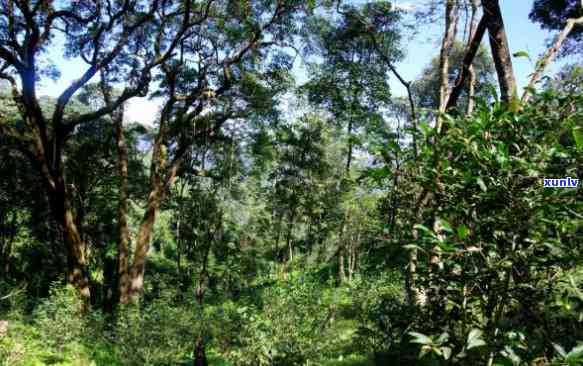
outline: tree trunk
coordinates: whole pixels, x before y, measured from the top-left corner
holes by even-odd
[[[127,304],[129,301],[129,283],[128,262],[130,238],[129,227],[127,220],[128,200],[128,158],[123,126],[124,111],[122,106],[114,115],[114,126],[116,139],[119,183],[119,197],[117,217],[118,223],[118,241],[117,245],[118,255],[117,267],[118,275],[118,284],[119,300],[121,304]]]
[[[56,182],[56,190],[50,194],[52,211],[63,237],[67,255],[67,262],[68,266],[67,273],[67,282],[76,287],[84,301],[89,304],[90,299],[89,274],[87,262],[84,249],[84,245],[76,225],[69,195],[65,183],[62,179]]]
[[[346,282],[345,259],[346,250],[346,246],[344,241],[345,237],[346,226],[346,222],[348,218],[348,212],[346,212],[344,216],[341,224],[339,240],[338,260],[339,270],[338,274],[340,283]],[[353,141],[352,137],[353,125],[353,103],[351,103],[351,114],[348,123],[347,130],[348,144],[348,148],[345,169],[345,178],[350,180],[352,158],[353,152]]]
[[[194,363],[195,366],[208,366],[205,349],[205,345],[204,341],[202,337],[198,337],[195,342],[194,357],[195,358]]]
[[[1,230],[3,230],[0,248],[0,257],[2,260],[2,270],[4,274],[4,278],[7,279],[9,278],[11,268],[12,246],[17,233],[17,213],[15,209],[12,213],[12,217],[9,224],[2,223]],[[5,215],[2,214],[1,216],[4,222]],[[4,234],[6,230],[8,233]]]
[[[117,155],[117,171],[119,182],[119,190],[117,214],[118,235],[117,246],[117,277],[115,282],[117,287],[117,298],[120,304],[129,304],[129,282],[128,263],[130,238],[129,227],[127,219],[128,201],[128,155],[123,127],[124,113],[125,106],[123,104],[111,113],[113,123]],[[107,75],[105,71],[101,72],[101,90],[107,107],[112,107],[111,89],[107,82]]]
[[[145,212],[142,218],[137,237],[133,260],[130,270],[130,280],[128,298],[130,302],[137,302],[143,290],[143,286],[145,265],[151,242],[152,233],[159,207],[164,195],[166,187],[166,183],[172,182],[176,173],[176,167],[172,167],[173,170],[167,180],[164,179],[164,175],[166,159],[166,148],[164,144],[166,132],[165,121],[161,119],[161,124],[159,128],[159,132],[154,144],[150,172],[150,192]]]
[[[472,62],[469,67],[468,70],[469,83],[468,98],[466,113],[466,115],[470,115],[473,113],[475,102],[474,102],[476,82],[476,76],[474,67]],[[480,0],[472,0],[471,5],[472,11],[471,15],[470,28],[467,45],[468,50],[470,46],[477,31],[478,25],[477,14],[480,4]]]
[[[479,23],[467,48],[462,62],[462,66],[448,99],[446,109],[455,108],[464,86],[467,77],[476,77],[473,68],[473,62],[478,51],[481,43],[486,31],[488,21],[486,16],[484,16]],[[475,83],[475,80],[470,79],[470,96],[473,96]],[[471,101],[473,110],[473,100],[469,100],[468,103]]]
[[[351,282],[353,278],[354,264],[354,258],[355,260],[354,253],[355,253],[353,245],[349,247],[348,260],[348,282]]]
[[[62,236],[67,258],[67,282],[77,288],[86,305],[90,304],[89,272],[85,252],[85,245],[77,227],[73,208],[71,202],[71,193],[67,186],[65,178],[62,153],[62,141],[57,142],[57,136],[49,145],[46,129],[46,123],[43,117],[34,92],[34,81],[29,80],[30,76],[26,72],[22,79],[23,85],[24,107],[28,108],[23,115],[27,125],[31,128],[34,154],[31,158],[33,165],[37,167],[44,184],[51,214],[57,224],[58,229]],[[47,146],[51,146],[51,157],[47,156]]]
[[[339,281],[341,284],[345,282],[346,282],[345,263],[345,257],[344,259],[345,251],[344,246],[341,246],[338,253],[339,262],[339,273],[338,271],[339,277]]]
[[[149,194],[148,204],[140,225],[136,242],[136,247],[134,253],[134,257],[132,265],[130,269],[130,283],[128,295],[129,302],[137,302],[143,290],[143,283],[146,259],[149,251],[152,234],[161,198],[161,183],[156,183],[157,187]]]
[[[498,0],[483,0],[482,4],[484,15],[487,15],[487,27],[489,35],[490,45],[500,86],[501,96],[501,100],[506,103],[512,102],[516,97],[516,84],[510,51],[502,15]]]
[[[293,242],[292,238],[293,230],[295,224],[296,208],[292,209],[290,220],[288,224],[288,230],[286,236],[286,241],[288,252],[288,258],[287,262],[289,262],[293,261]]]
[[[459,12],[459,8],[457,0],[446,0],[445,25],[445,33],[442,42],[439,61],[440,89],[440,99],[439,110],[440,114],[445,112],[449,91],[449,56],[455,39]],[[438,116],[436,128],[439,133],[443,121],[441,116]]]

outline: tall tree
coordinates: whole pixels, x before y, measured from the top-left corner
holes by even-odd
[[[375,120],[381,119],[379,110],[388,103],[390,95],[385,61],[380,57],[378,51],[392,63],[402,56],[397,48],[400,37],[396,27],[400,17],[389,2],[367,3],[358,8],[351,6],[339,6],[340,18],[335,22],[327,22],[323,19],[314,20],[314,24],[317,28],[314,33],[318,38],[316,42],[327,64],[314,66],[315,77],[304,86],[313,104],[326,107],[332,114],[336,122],[345,128],[346,144],[345,171],[342,187],[345,191],[351,188],[352,182],[351,171],[354,153],[358,145],[358,134],[371,128],[375,124]],[[348,210],[341,221],[338,254],[339,278],[342,283],[345,279],[345,227],[350,218]],[[369,37],[372,31],[375,37]]]
[[[48,1],[29,3],[6,0],[2,12],[0,57],[2,61],[0,77],[9,81],[24,122],[24,128],[20,129],[4,124],[0,125],[2,135],[17,138],[43,178],[53,214],[63,234],[69,264],[68,281],[76,285],[86,299],[90,297],[87,259],[84,242],[77,226],[72,201],[74,193],[67,182],[65,165],[68,141],[80,125],[89,124],[117,110],[131,97],[147,95],[152,76],[158,77],[165,100],[158,123],[158,131],[154,140],[147,208],[137,235],[133,263],[128,264],[129,285],[122,299],[138,297],[143,285],[143,273],[157,211],[167,191],[179,172],[180,162],[189,145],[202,135],[214,135],[228,119],[245,117],[244,111],[265,102],[266,94],[252,95],[262,88],[266,91],[269,87],[250,74],[260,69],[259,60],[266,56],[265,49],[275,45],[284,48],[292,29],[287,25],[300,22],[299,11],[311,8],[299,1],[241,3],[234,1],[217,4],[212,0],[204,2],[180,1],[126,1],[120,4],[109,2],[63,2],[56,5]],[[85,72],[62,93],[51,110],[42,107],[38,101],[38,79],[53,69],[42,66],[46,50],[56,35],[64,37],[68,47],[67,56],[79,58],[87,64]],[[101,71],[107,80],[122,90],[114,99],[112,94],[101,108],[69,117],[64,113],[73,95]],[[120,208],[126,198],[122,194]],[[272,69],[264,72],[274,74]]]
[[[529,16],[532,21],[540,24],[543,29],[558,31],[562,30],[565,26],[568,19],[575,19],[583,17],[583,5],[580,0],[535,0]],[[567,38],[565,42],[561,55],[581,55],[583,47],[583,24],[577,24]]]
[[[457,107],[461,110],[466,110],[467,106],[470,102],[471,88],[470,80],[466,78],[462,81],[459,75],[464,72],[466,54],[468,50],[459,42],[454,42],[449,58],[450,69],[448,75],[448,83],[450,90],[448,101],[455,97]],[[419,95],[418,102],[420,107],[427,108],[435,110],[439,108],[440,99],[439,96],[440,85],[439,64],[439,60],[436,56],[423,70],[420,77],[413,84],[413,89],[416,95]],[[481,46],[476,53],[471,63],[473,70],[475,83],[473,94],[476,96],[486,97],[489,93],[487,85],[495,82],[495,72],[492,60],[487,48]],[[458,82],[463,84],[458,86]],[[452,107],[450,104],[448,108]]]
[[[65,175],[65,165],[66,144],[71,135],[79,125],[93,122],[130,98],[144,93],[149,83],[152,70],[169,58],[176,44],[171,42],[168,47],[157,46],[152,32],[147,30],[157,20],[162,25],[158,30],[160,41],[169,17],[158,17],[160,4],[157,0],[147,4],[137,1],[126,1],[120,4],[84,1],[80,2],[62,2],[57,5],[49,1],[25,2],[6,0],[2,2],[0,34],[2,39],[0,46],[0,58],[2,62],[0,78],[10,81],[14,100],[17,104],[23,121],[23,128],[19,130],[10,126],[0,125],[0,133],[4,136],[11,136],[19,140],[23,150],[30,159],[42,178],[52,213],[62,233],[68,260],[68,281],[76,286],[87,300],[90,296],[88,270],[85,246],[76,223],[72,200],[72,192]],[[60,95],[50,110],[42,107],[38,97],[38,80],[54,69],[43,65],[43,56],[57,34],[66,39],[68,56],[79,58],[88,65],[79,78],[72,82]],[[111,106],[66,118],[65,111],[73,95],[86,84],[103,68],[115,64],[127,85]],[[174,33],[175,39],[182,35]]]
[[[517,88],[508,41],[502,14],[498,0],[482,0],[482,6],[483,12],[486,17],[486,26],[488,30],[491,51],[498,77],[502,101],[509,103],[516,100],[517,94]]]

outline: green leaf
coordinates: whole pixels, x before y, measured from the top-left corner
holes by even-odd
[[[517,58],[524,57],[530,59],[530,58],[529,54],[525,51],[518,51],[513,54],[513,57]]]
[[[427,123],[422,123],[419,125],[422,131],[424,136],[427,138],[431,133],[431,129]]]
[[[447,332],[443,332],[438,338],[436,342],[439,344],[442,344],[446,342],[449,338],[449,334]]]
[[[579,151],[583,151],[583,128],[582,128],[579,126],[575,127],[574,127],[572,131],[575,141],[577,148]]]
[[[419,246],[414,244],[406,244],[408,245],[403,245],[403,248],[407,250],[419,250],[423,252],[425,252],[425,250]]]
[[[433,235],[433,233],[430,229],[423,225],[419,224],[415,224],[414,227],[414,229],[422,231],[427,233],[431,235]]]
[[[580,345],[575,347],[571,349],[571,350],[566,356],[566,361],[570,363],[573,362],[583,361],[583,344]]]
[[[437,232],[442,231],[442,230],[449,233],[452,233],[453,231],[450,224],[446,221],[442,219],[439,219],[437,225],[436,224],[437,230]]]
[[[401,152],[401,150],[399,144],[395,141],[389,141],[387,144],[389,149],[395,152]]]
[[[487,187],[482,178],[480,177],[478,177],[477,180],[477,182],[479,186],[482,190],[484,192],[488,191],[487,190]]]
[[[474,328],[470,332],[468,336],[466,349],[471,349],[477,347],[486,345],[486,343],[482,338],[482,331],[478,329]]]
[[[432,339],[429,337],[421,333],[415,332],[409,332],[409,336],[410,334],[413,338],[412,343],[422,344],[425,345],[429,345],[433,343]]]
[[[553,346],[554,348],[560,356],[564,358],[567,354],[563,347],[557,344],[553,343]]]
[[[463,223],[462,225],[461,225],[457,227],[457,231],[458,237],[462,240],[466,238],[468,236],[469,230]]]
[[[433,348],[432,347],[428,345],[424,345],[423,347],[422,345],[420,352],[418,356],[419,359],[423,358],[423,357],[433,350]]]
[[[442,347],[443,356],[445,360],[447,360],[451,357],[452,351],[453,350],[449,347]]]

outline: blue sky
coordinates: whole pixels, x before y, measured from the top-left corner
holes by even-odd
[[[531,57],[532,61],[526,58],[515,58],[513,61],[519,89],[523,87],[528,83],[528,79],[534,68],[534,63],[541,54],[546,51],[546,43],[551,34],[540,29],[538,25],[530,22],[527,15],[532,7],[533,0],[500,0],[507,31],[511,52],[526,51]],[[415,38],[403,42],[406,52],[406,58],[397,65],[399,72],[408,80],[413,80],[420,75],[423,68],[438,54],[443,30],[443,23],[429,25],[423,25],[424,32],[420,32]],[[41,93],[57,97],[71,81],[77,78],[82,74],[86,67],[80,60],[64,60],[61,56],[63,52],[63,43],[57,39],[51,47],[48,55],[58,66],[62,74],[57,82],[43,81]],[[156,115],[158,105],[146,98],[135,98],[130,101],[127,114],[129,118],[143,123],[150,124]],[[410,8],[424,3],[424,0],[411,1],[403,0],[393,0],[396,5],[405,8]],[[406,92],[393,76],[390,83],[393,95],[402,95]],[[551,73],[557,71],[561,64],[574,60],[565,59],[552,64],[547,71]],[[298,78],[303,79],[302,70],[297,70]]]
[[[539,56],[547,50],[546,43],[553,34],[541,29],[538,24],[532,23],[527,16],[532,8],[533,0],[500,0],[503,15],[511,52],[524,51],[528,52],[532,61],[526,58],[514,58],[513,63],[518,85],[520,89],[528,84],[529,76],[534,71],[534,64]],[[435,24],[427,27],[426,31],[420,34],[407,45],[407,54],[405,59],[397,65],[400,73],[408,80],[412,80],[419,76],[423,68],[428,65],[431,59],[438,55],[444,24]],[[400,95],[405,93],[404,88],[393,78],[391,85],[393,94]],[[557,60],[547,69],[547,73],[552,73],[558,70],[562,64],[573,60]],[[407,7],[424,1],[412,1],[396,0],[397,5]]]

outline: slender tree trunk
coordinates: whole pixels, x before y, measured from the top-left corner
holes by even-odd
[[[345,255],[347,254],[345,240],[346,222],[348,218],[348,212],[346,212],[343,218],[341,225],[339,240],[338,260],[339,270],[339,279],[340,283],[346,282],[345,259]],[[347,129],[348,147],[345,170],[345,176],[347,180],[350,178],[352,158],[353,152],[353,140],[352,136],[353,128],[353,113],[352,109],[353,103],[351,103],[351,114],[349,118]]]
[[[205,346],[204,341],[202,337],[198,337],[195,342],[195,351],[194,349],[195,360],[194,365],[197,366],[208,366],[207,358],[206,357]]]
[[[197,285],[195,293],[198,304],[202,312],[204,305],[204,301],[206,290],[205,283],[207,276],[208,260],[212,243],[214,243],[217,238],[214,236],[207,235],[208,239],[208,244],[204,253],[202,261],[202,268],[198,274]],[[194,366],[208,366],[208,363],[206,355],[206,347],[203,336],[204,335],[200,334],[195,338],[194,351]],[[217,220],[215,234],[218,232],[222,233],[222,214],[214,216]]]
[[[206,349],[204,340],[203,336],[199,334],[196,338],[194,344],[194,366],[208,366],[208,363],[206,355]],[[199,273],[199,277],[197,281],[196,297],[202,312],[204,300],[204,296],[205,292],[204,285],[205,277],[204,273],[205,269]],[[208,251],[206,257],[204,258],[208,258]],[[206,268],[205,264],[202,268]]]
[[[127,304],[129,301],[129,282],[128,263],[130,239],[129,227],[127,219],[128,201],[128,159],[127,150],[123,128],[123,124],[124,112],[123,107],[114,114],[114,126],[116,139],[118,166],[118,174],[120,182],[119,187],[119,198],[117,214],[118,228],[118,244],[117,242],[118,259],[117,263],[119,300],[121,304]]]
[[[282,227],[283,216],[284,216],[283,212],[282,212],[278,214],[277,227],[277,231],[275,243],[275,254],[277,259],[280,260],[280,248],[279,245],[281,237]],[[281,261],[283,261],[282,257]]]
[[[467,48],[462,63],[462,68],[459,73],[452,90],[449,96],[446,109],[455,108],[464,86],[466,78],[471,75],[473,62],[478,51],[482,40],[485,34],[487,26],[487,16],[484,16],[479,23]],[[475,85],[475,81],[470,81],[470,88],[473,82]]]
[[[296,214],[295,209],[293,209],[291,215],[290,220],[288,224],[288,230],[286,236],[286,242],[288,250],[288,262],[294,261],[293,260],[293,247],[292,238],[293,230],[295,223],[295,218]]]
[[[439,61],[440,89],[439,93],[440,97],[439,112],[442,113],[446,111],[446,105],[449,93],[449,56],[456,36],[456,32],[459,13],[459,8],[457,0],[446,0],[445,25],[445,33],[442,42]],[[438,116],[436,127],[439,134],[443,121],[441,116]]]
[[[117,298],[121,304],[129,304],[129,280],[128,265],[130,236],[129,227],[127,219],[128,201],[129,197],[128,190],[128,158],[127,149],[123,127],[124,113],[124,105],[113,111],[111,115],[113,122],[117,156],[117,171],[119,182],[119,190],[117,214],[118,233],[117,248],[117,276],[116,280],[117,288]],[[111,89],[107,82],[107,76],[104,70],[101,74],[101,87],[105,102],[108,107],[112,106]]]
[[[355,247],[353,242],[353,244],[351,244],[349,248],[348,265],[348,280],[350,283],[353,279],[356,266],[356,251]],[[356,240],[358,241],[358,236]]]
[[[407,298],[410,306],[424,305],[423,294],[423,290],[417,286],[417,270],[418,254],[417,249],[411,249],[409,252],[409,258],[407,271],[405,280],[406,282]],[[430,198],[429,191],[424,189],[421,193],[417,200],[415,208],[415,223],[421,223],[423,212]],[[419,239],[417,230],[413,227],[411,233],[414,243],[417,243]]]
[[[554,44],[540,60],[537,64],[537,66],[531,78],[528,86],[525,90],[521,99],[522,103],[526,104],[529,100],[531,94],[529,89],[534,87],[543,74],[544,70],[553,60],[564,42],[575,26],[576,25],[583,25],[583,17],[575,19],[568,19],[564,28],[555,40]],[[583,4],[581,4],[582,8]]]
[[[105,313],[114,314],[116,306],[119,302],[118,282],[119,278],[117,268],[117,258],[113,258],[107,254],[107,250],[102,250],[101,254],[103,265],[103,296],[102,307]],[[104,249],[107,248],[107,239],[104,231],[101,230],[101,242]]]
[[[482,7],[485,15],[487,15],[487,27],[489,35],[491,51],[493,57],[501,91],[501,100],[506,103],[512,102],[516,97],[516,83],[509,46],[502,15],[498,0],[482,0]]]
[[[154,182],[155,186],[149,196],[147,206],[139,228],[134,255],[133,263],[130,269],[130,284],[128,298],[133,302],[137,302],[143,290],[143,284],[145,267],[146,261],[150,246],[152,234],[161,199],[162,191],[162,186],[161,182]]]
[[[179,207],[177,218],[176,229],[176,233],[177,257],[176,261],[178,272],[178,273],[182,274],[182,266],[181,262],[182,250],[182,244],[181,240],[182,240],[180,232],[181,226],[181,212],[180,214],[181,209]]]
[[[353,139],[352,135],[353,127],[353,121],[351,117],[349,120],[347,131],[348,139],[348,148],[346,164],[345,171],[346,177],[349,178],[350,176],[351,165],[352,161],[353,149]]]
[[[145,211],[141,221],[137,236],[133,260],[129,273],[130,277],[129,292],[128,296],[130,302],[137,302],[143,290],[145,265],[149,250],[154,226],[160,204],[165,194],[166,184],[173,181],[176,173],[176,167],[174,167],[169,177],[165,179],[166,148],[164,143],[166,134],[166,126],[164,118],[162,118],[158,134],[154,143],[152,157],[152,162],[150,172],[150,190]]]
[[[466,111],[466,115],[471,115],[473,112],[475,104],[474,97],[475,97],[476,79],[476,75],[474,66],[472,62],[468,68],[469,85],[467,107]],[[477,31],[478,25],[478,21],[477,14],[480,4],[480,0],[472,0],[471,5],[472,9],[470,25],[470,30],[467,45],[467,49],[470,49],[474,37]]]
[[[345,263],[345,250],[344,246],[341,246],[338,253],[339,265],[339,273],[338,271],[339,276],[339,280],[341,284],[345,282],[346,282]]]
[[[16,211],[12,211],[12,218],[9,225],[9,230],[8,235],[2,234],[2,245],[0,248],[0,254],[3,260],[3,268],[4,278],[8,278],[10,274],[11,261],[12,255],[12,249],[13,243],[17,233],[17,215]],[[2,215],[3,219],[6,216]],[[4,230],[4,225],[2,225]]]
[[[445,21],[445,31],[441,46],[439,62],[440,88],[440,101],[439,108],[442,113],[445,109],[445,103],[447,99],[449,90],[449,58],[456,34],[457,24],[459,13],[459,9],[457,0],[446,0]]]

